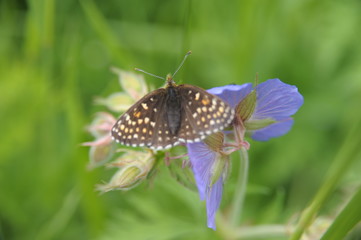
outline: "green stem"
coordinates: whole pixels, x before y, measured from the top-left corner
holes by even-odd
[[[248,178],[249,159],[247,150],[243,147],[242,147],[239,152],[240,152],[240,165],[239,172],[234,195],[232,204],[230,220],[232,225],[236,228],[238,226],[241,218],[246,189]]]

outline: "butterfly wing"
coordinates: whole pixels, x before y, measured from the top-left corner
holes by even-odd
[[[182,105],[183,113],[182,125],[178,135],[179,141],[187,143],[198,142],[205,138],[207,136],[211,134],[222,130],[231,123],[234,117],[234,111],[228,104],[218,97],[207,92],[203,89],[192,85],[183,84],[185,85],[179,85],[179,92],[182,98]]]
[[[113,127],[111,132],[113,139],[117,142],[127,146],[138,147],[148,147],[155,150],[166,149],[181,143],[187,143],[198,142],[214,132],[220,131],[230,124],[234,116],[234,111],[226,102],[198,87],[184,84],[176,87],[181,100],[180,127],[176,135],[171,134],[167,114],[167,89],[161,88],[150,93],[145,96],[136,103],[126,112],[120,117]]]
[[[127,146],[139,147],[145,146],[149,147],[152,146],[152,140],[155,134],[154,128],[159,121],[157,121],[160,116],[163,115],[164,108],[162,107],[164,103],[166,94],[166,90],[164,88],[160,88],[148,94],[141,99],[132,106],[122,115],[120,117],[112,128],[111,133],[113,139],[117,142]]]

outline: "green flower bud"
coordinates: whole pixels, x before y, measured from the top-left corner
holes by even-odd
[[[151,170],[154,165],[155,159],[151,152],[128,151],[120,157],[114,162],[108,165],[114,167],[119,167],[120,169],[112,178],[109,183],[97,186],[97,189],[103,192],[107,192],[113,190],[128,190],[136,186],[145,179]]]
[[[215,152],[219,152],[222,150],[224,142],[224,134],[221,132],[216,132],[218,133],[214,133],[205,138],[204,143],[207,144],[210,149]]]
[[[249,119],[252,115],[254,111],[255,110],[257,97],[256,90],[252,90],[236,107],[236,114],[238,114],[241,118],[242,121],[245,121]]]

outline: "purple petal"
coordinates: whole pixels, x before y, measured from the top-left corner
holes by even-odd
[[[246,84],[240,85],[227,85],[225,86],[212,88],[207,90],[208,92],[213,94],[219,97],[225,101],[229,103],[229,105],[233,108],[235,108],[238,103],[249,93],[252,91],[252,86],[251,82]]]
[[[196,182],[199,192],[201,201],[206,199],[206,189],[208,185],[211,174],[211,169],[216,158],[216,153],[212,151],[208,148],[206,144],[201,142],[197,143],[187,144],[188,152],[189,157],[192,165],[192,170],[193,170]]]
[[[206,204],[207,208],[207,225],[208,227],[214,229],[212,230],[216,230],[215,218],[217,210],[218,210],[222,198],[223,188],[223,177],[221,176],[216,183],[212,185],[212,187],[208,189],[207,194]]]
[[[284,121],[283,121],[272,124],[264,128],[252,132],[252,139],[259,141],[267,141],[271,138],[278,137],[283,135],[287,133],[291,128],[293,124],[293,119],[289,119]]]
[[[207,212],[207,226],[215,230],[215,216],[217,211],[219,207],[222,196],[223,184],[223,179],[222,175],[211,187],[209,187],[211,179],[213,173],[211,168],[214,166],[215,162],[219,160],[217,157],[219,155],[215,152],[210,150],[203,142],[199,143],[187,144],[188,152],[189,157],[192,164],[192,167],[199,192],[201,200],[206,200]]]
[[[281,120],[286,119],[295,114],[303,103],[303,97],[298,91],[296,86],[289,85],[284,83],[278,79],[271,79],[260,84],[256,87],[257,91],[257,105],[254,113],[251,119],[259,119],[272,118],[276,120]]]

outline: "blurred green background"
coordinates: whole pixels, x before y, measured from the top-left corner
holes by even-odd
[[[318,190],[328,170],[351,128],[360,117],[361,87],[361,2],[357,0],[338,1],[328,0],[273,0],[220,1],[212,0],[136,0],[132,1],[118,0],[99,1],[85,0],[74,1],[68,0],[2,0],[0,7],[0,239],[222,239],[221,231],[214,231],[206,227],[205,203],[200,202],[197,193],[188,190],[174,180],[166,167],[162,165],[153,183],[144,183],[129,192],[116,191],[100,195],[94,189],[95,185],[110,178],[113,171],[102,168],[87,171],[88,148],[79,146],[81,142],[93,140],[84,127],[91,122],[95,112],[106,109],[93,103],[95,96],[105,96],[120,90],[116,76],[108,70],[112,66],[131,71],[137,67],[161,76],[174,71],[187,51],[192,50],[192,54],[175,80],[208,88],[234,83],[240,84],[253,81],[257,72],[261,82],[273,78],[279,78],[286,83],[298,86],[306,101],[295,117],[295,126],[287,135],[264,143],[251,141],[249,182],[242,225],[275,224],[292,224]],[[332,218],[360,183],[360,161],[355,161],[348,168],[336,190],[321,209],[321,215]],[[232,197],[236,178],[237,160],[236,156],[233,162],[234,170],[226,183],[221,208],[225,215]],[[164,83],[146,75],[147,82],[159,87]]]

